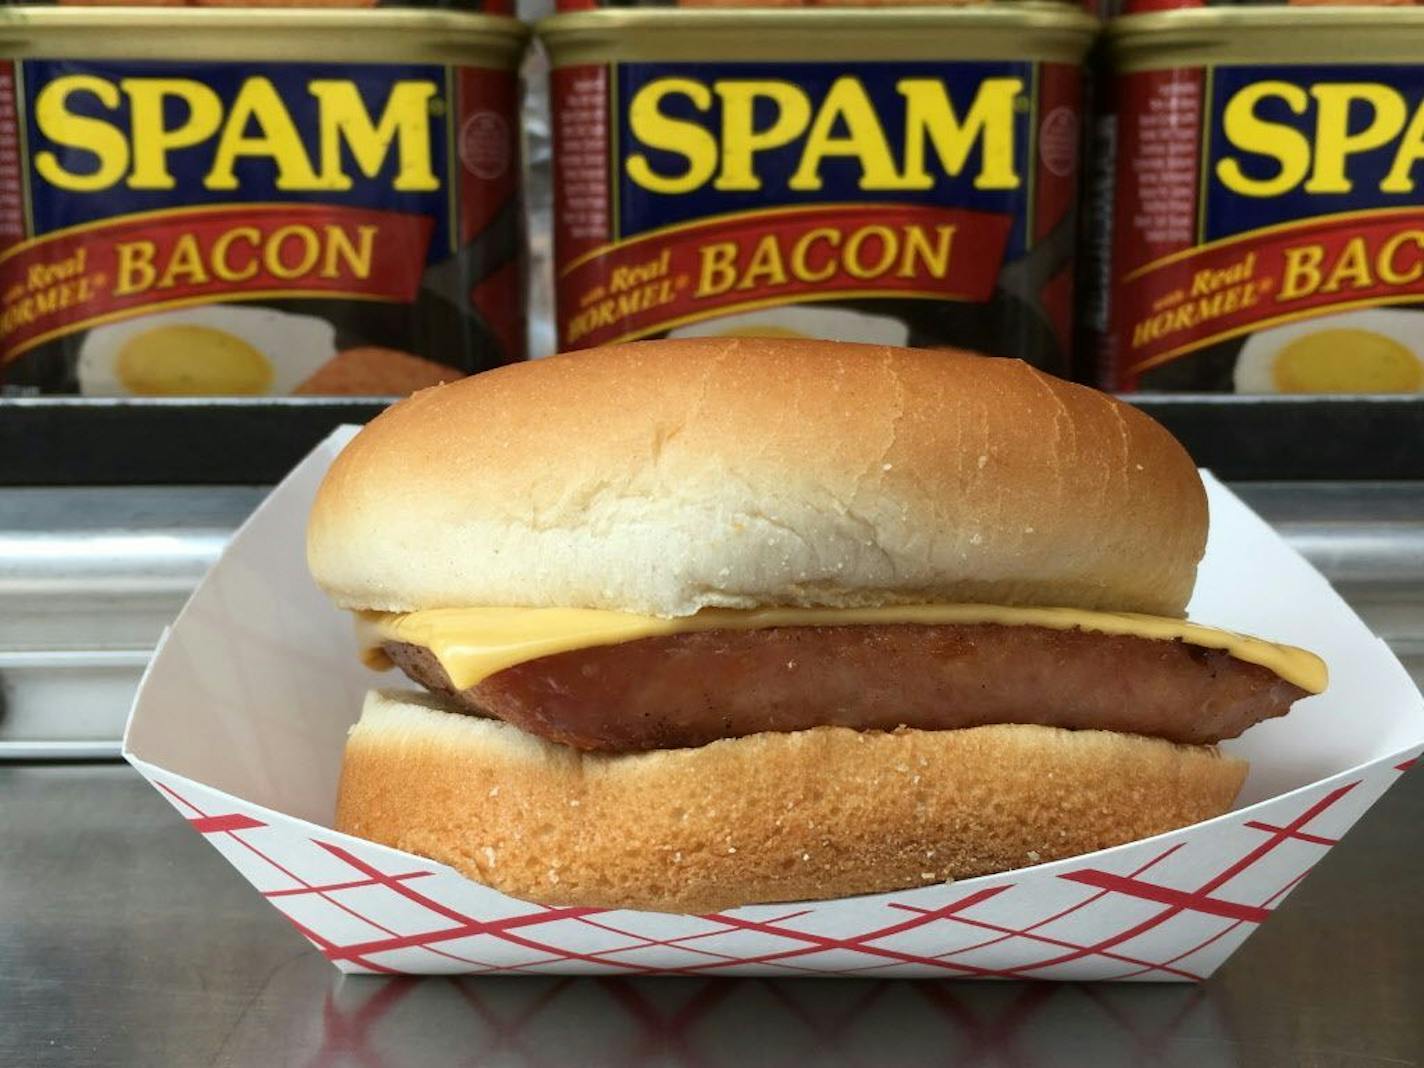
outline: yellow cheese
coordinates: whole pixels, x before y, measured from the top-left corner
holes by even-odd
[[[373,666],[389,666],[379,651],[383,642],[401,642],[426,647],[434,654],[457,689],[467,688],[504,669],[544,656],[647,638],[711,630],[754,630],[774,627],[891,624],[978,624],[1023,625],[1183,642],[1225,652],[1242,661],[1259,665],[1311,693],[1323,692],[1328,682],[1324,661],[1308,651],[1172,618],[1049,607],[966,604],[932,604],[841,609],[817,608],[771,608],[755,610],[707,609],[686,618],[663,618],[595,609],[490,607],[435,609],[404,613],[359,613],[358,633],[364,655]]]

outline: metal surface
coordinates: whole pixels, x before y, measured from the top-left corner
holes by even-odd
[[[1098,33],[1099,21],[1069,4],[1025,2],[999,5],[879,8],[870,11],[841,8],[608,8],[555,15],[539,23],[535,30],[551,54],[553,66],[640,60],[661,61],[727,59],[746,60],[867,59],[1000,59],[1016,55],[1043,61],[1080,63]]]
[[[358,23],[347,11],[304,8],[251,9],[163,7],[149,8],[38,6],[0,6],[0,54],[7,58],[170,59],[251,61],[255,56],[270,62],[319,59],[339,62],[471,63],[511,68],[519,65],[529,30],[514,18],[464,11],[407,8],[365,11]]]
[[[1105,39],[1117,71],[1135,71],[1239,62],[1267,64],[1312,63],[1418,63],[1424,24],[1424,12],[1412,6],[1386,8],[1346,4],[1306,7],[1261,4],[1183,8],[1128,15],[1108,21]]]
[[[131,488],[0,490],[0,757],[112,755],[135,687],[157,639],[238,525],[262,498],[264,490],[250,487],[204,488]]]
[[[1424,822],[1424,772],[1410,775],[1377,805],[1216,977],[1202,985],[1078,985],[922,981],[513,978],[343,979],[132,771],[120,765],[0,767],[0,994],[0,1064],[44,1068],[105,1065],[399,1066],[433,1064],[501,1066],[862,1066],[952,1064],[1035,1066],[1415,1065],[1424,1049],[1424,861],[1417,830]]]
[[[265,493],[257,487],[110,487],[82,489],[0,489],[0,757],[113,756],[132,694],[156,639],[236,527]],[[1424,683],[1424,483],[1255,483],[1235,488],[1329,577],[1369,623],[1396,650],[1417,679]]]

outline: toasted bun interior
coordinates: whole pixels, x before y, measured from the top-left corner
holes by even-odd
[[[343,607],[394,611],[466,606],[592,607],[662,616],[687,616],[704,607],[823,606],[970,601],[1182,614],[1205,543],[1206,503],[1197,471],[1181,446],[1151,418],[1096,391],[1051,378],[1017,361],[943,352],[784,339],[687,339],[624,345],[518,364],[418,393],[375,419],[343,450],[319,491],[307,536],[313,576]]]
[[[337,812],[337,829],[446,863],[472,878],[518,898],[548,903],[701,914],[750,903],[827,898],[912,887],[1023,867],[1121,844],[1219,815],[1229,808],[1245,778],[1247,764],[1209,750],[1124,734],[1014,725],[940,731],[858,732],[838,727],[759,735],[689,749],[597,756],[545,742],[500,722],[449,712],[428,696],[372,691],[347,746]]]

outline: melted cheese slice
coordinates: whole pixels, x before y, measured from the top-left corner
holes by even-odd
[[[1308,651],[1172,618],[1124,613],[1093,612],[1067,608],[968,604],[935,604],[841,609],[805,608],[772,608],[755,610],[707,609],[686,618],[664,618],[595,609],[496,607],[422,610],[410,613],[358,613],[358,636],[366,662],[375,668],[391,666],[379,648],[384,641],[406,643],[429,648],[457,689],[465,689],[502,670],[541,657],[593,647],[614,645],[639,639],[713,630],[749,630],[794,626],[991,624],[1032,626],[1182,642],[1227,653],[1239,660],[1259,665],[1311,693],[1323,692],[1328,680],[1325,662]]]

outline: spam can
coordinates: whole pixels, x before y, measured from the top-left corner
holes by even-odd
[[[1121,17],[1109,31],[1116,108],[1109,140],[1117,153],[1109,191],[1099,200],[1111,204],[1111,242],[1101,281],[1100,383],[1109,388],[1257,393],[1402,393],[1424,391],[1424,10],[1415,8],[1203,9]]]
[[[808,336],[912,346],[954,346],[1023,358],[1062,374],[1070,361],[1083,56],[1096,33],[1097,21],[1066,6],[1015,5],[1011,8],[763,11],[599,11],[555,16],[538,27],[551,53],[557,335],[565,349],[660,336]]]
[[[268,11],[44,8],[0,8],[0,274],[0,389],[9,394],[162,395],[334,393],[397,394],[524,356],[524,260],[519,178],[516,70],[526,33],[513,19],[445,11]]]

